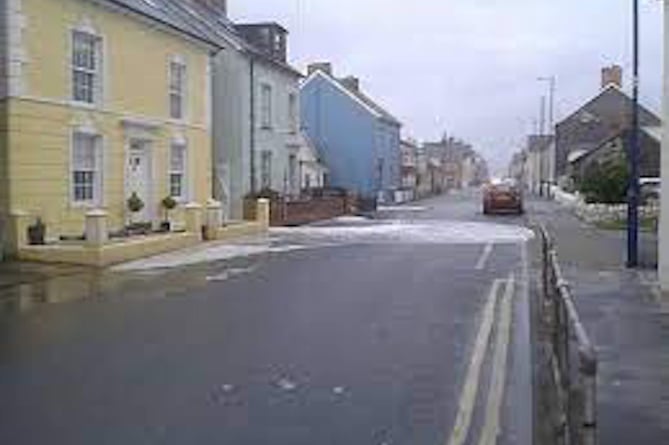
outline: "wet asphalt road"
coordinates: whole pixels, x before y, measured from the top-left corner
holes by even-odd
[[[495,422],[489,407],[498,374],[504,390],[500,402],[500,443],[529,443],[531,408],[529,339],[526,274],[522,242],[472,243],[389,241],[367,242],[355,237],[282,252],[267,253],[166,270],[74,275],[49,283],[7,290],[0,297],[0,444],[62,443],[67,444],[331,444],[362,445],[478,443]],[[474,221],[522,225],[522,217],[487,218],[480,215],[478,198],[474,193],[435,198],[411,205],[421,208],[380,212],[381,222]],[[503,342],[503,284],[511,291],[513,316],[507,354],[495,353]],[[499,286],[486,350],[477,347],[495,279]],[[467,418],[465,440],[457,442],[458,416]],[[480,376],[472,380],[472,364],[481,351]],[[280,232],[273,242],[294,243],[290,233]],[[467,402],[467,381],[473,381],[478,391]],[[508,284],[511,273],[515,278],[515,287]]]

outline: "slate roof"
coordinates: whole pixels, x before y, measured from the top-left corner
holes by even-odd
[[[339,79],[333,79],[337,82],[343,87],[377,113],[384,119],[394,124],[401,126],[401,122],[385,109],[360,90],[356,90],[349,88]]]
[[[233,47],[263,61],[301,78],[302,74],[288,63],[270,57],[261,50],[248,42],[240,35],[236,28],[234,23],[223,14],[194,0],[160,0],[169,4],[178,11],[182,21],[195,28],[201,33],[205,34],[215,41],[220,45],[224,47]],[[136,2],[145,0],[130,0]]]
[[[177,6],[183,3],[178,0],[101,0],[101,3],[107,3],[108,5],[118,7],[143,16],[167,26],[192,38],[194,38],[215,47],[221,47],[220,43],[216,40],[212,34],[204,32],[189,21],[184,19]]]
[[[218,48],[231,47],[244,51],[256,58],[261,59],[297,76],[303,76],[300,72],[288,64],[269,57],[259,49],[250,44],[242,38],[235,28],[235,24],[223,14],[194,0],[98,0],[111,5],[123,8],[161,23],[184,34],[202,41]]]
[[[337,78],[330,73],[325,72],[321,69],[317,69],[306,79],[305,84],[309,82],[314,78],[320,76],[328,81],[341,91],[349,95],[352,99],[356,101],[377,117],[398,126],[402,126],[401,121],[400,121],[373,100],[358,89],[356,90],[348,87],[344,81],[344,79]]]

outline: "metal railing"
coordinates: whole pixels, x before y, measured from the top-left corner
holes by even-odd
[[[595,349],[581,322],[574,303],[570,287],[562,273],[553,241],[545,227],[541,226],[539,230],[542,244],[542,279],[541,300],[539,306],[540,319],[546,335],[552,383],[553,400],[556,415],[555,422],[557,443],[561,445],[595,445],[597,441],[597,417],[596,406],[597,358]]]

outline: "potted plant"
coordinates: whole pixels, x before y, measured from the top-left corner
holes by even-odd
[[[41,245],[45,244],[45,240],[46,226],[41,219],[38,217],[33,225],[28,226],[28,240],[30,245]]]
[[[171,224],[169,218],[169,212],[174,209],[177,205],[177,201],[171,196],[167,196],[160,202],[165,210],[164,220],[161,224],[161,231],[168,232],[171,230]]]
[[[145,204],[142,200],[137,194],[136,192],[133,192],[127,200],[127,205],[128,209],[131,213],[130,220],[130,226],[133,227],[135,222],[133,216],[134,214],[139,212],[143,209]]]

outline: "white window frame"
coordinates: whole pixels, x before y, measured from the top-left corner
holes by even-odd
[[[101,35],[90,28],[75,27],[70,29],[70,40],[69,69],[71,91],[70,92],[70,100],[75,104],[93,107],[102,103],[103,89],[104,82],[103,78],[104,56],[104,41]],[[77,46],[77,35],[83,36],[93,40],[94,64],[93,70],[84,66],[80,66],[75,63],[75,49]],[[76,97],[77,88],[76,73],[82,73],[92,77],[91,93],[91,101],[83,100]]]
[[[188,201],[188,147],[186,142],[181,140],[177,141],[171,141],[168,164],[168,194],[178,202],[182,203]],[[173,175],[181,175],[180,194],[177,195],[173,194],[172,183]],[[181,169],[175,169],[173,166],[173,158],[176,150],[181,150],[182,162]]]
[[[98,207],[102,205],[104,201],[104,160],[103,151],[104,143],[102,135],[96,132],[85,129],[74,129],[71,134],[69,172],[69,190],[70,202],[73,207]],[[77,158],[76,154],[78,137],[85,137],[93,139],[94,159],[94,166],[92,170],[78,169],[76,163]],[[89,199],[77,199],[75,173],[79,171],[88,171],[93,173],[92,188],[92,197]]]
[[[174,56],[169,59],[168,68],[168,84],[167,88],[168,92],[168,114],[171,119],[182,121],[187,119],[188,110],[187,103],[188,97],[187,93],[188,77],[188,69],[187,64],[184,58],[179,56]],[[178,96],[180,99],[180,111],[177,117],[173,112],[173,105],[172,98]],[[175,73],[174,69],[176,67],[182,70],[179,84],[175,86],[173,81],[173,77]]]
[[[260,158],[261,162],[260,170],[261,172],[261,189],[272,189],[272,175],[273,152],[270,150],[262,150]]]
[[[260,120],[261,128],[266,129],[271,129],[273,126],[273,112],[272,108],[273,104],[273,91],[272,86],[268,83],[262,83],[260,87]]]

